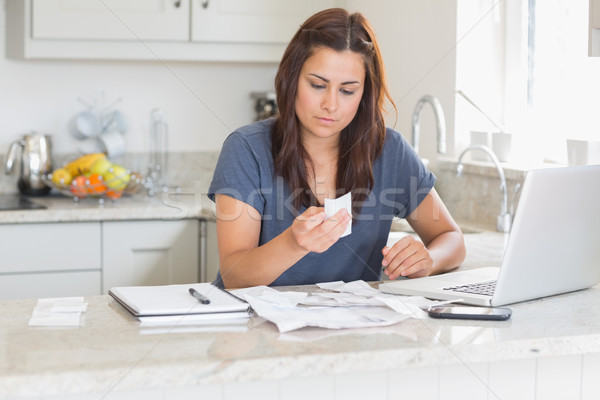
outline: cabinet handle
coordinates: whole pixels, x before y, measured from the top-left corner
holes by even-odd
[[[202,8],[204,9],[208,8],[209,4],[209,0],[202,0],[201,3]]]
[[[174,3],[175,8],[179,8],[181,5],[181,0],[174,0],[173,5]]]

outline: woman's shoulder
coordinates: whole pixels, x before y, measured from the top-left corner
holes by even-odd
[[[274,121],[270,119],[251,123],[238,128],[231,132],[225,140],[221,150],[221,154],[228,154],[233,153],[238,155],[242,153],[251,154],[255,157],[262,158],[270,154],[271,148],[271,128]]]
[[[393,152],[404,151],[408,148],[411,148],[410,144],[407,141],[401,134],[401,133],[394,129],[387,126],[386,131],[386,135],[384,143],[383,152]]]
[[[255,143],[270,143],[271,131],[274,122],[274,118],[263,120],[255,122],[239,127],[232,132],[226,140],[235,139]]]

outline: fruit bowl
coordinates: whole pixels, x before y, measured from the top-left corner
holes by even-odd
[[[43,183],[67,196],[72,197],[77,200],[87,197],[116,200],[124,194],[136,192],[142,184],[142,178],[140,174],[128,170],[121,165],[111,162],[104,153],[88,153],[80,156],[61,167],[53,170],[51,174],[42,176]]]
[[[141,175],[135,172],[128,172],[131,178],[124,187],[119,176],[106,181],[100,176],[88,175],[90,176],[81,175],[77,177],[69,184],[61,182],[59,183],[52,180],[52,174],[42,175],[42,180],[46,185],[64,195],[72,198],[76,201],[85,198],[93,198],[100,199],[107,198],[112,200],[116,200],[125,194],[132,194],[138,191],[142,186],[142,179]]]

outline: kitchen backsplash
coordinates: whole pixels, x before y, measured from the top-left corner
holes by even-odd
[[[489,163],[474,162],[466,164],[460,177],[456,174],[456,160],[439,160],[434,171],[438,179],[436,183],[436,189],[455,220],[463,224],[471,225],[492,230],[496,230],[497,218],[501,210],[502,198],[500,187],[500,180],[497,170]],[[508,211],[516,210],[520,193],[520,188],[523,184],[526,172],[514,169],[504,168],[508,190]]]
[[[167,170],[168,180],[167,182],[170,187],[181,187],[187,191],[194,190],[206,190],[209,186],[218,157],[218,152],[210,151],[205,152],[175,152],[169,153],[169,162]],[[138,172],[145,175],[149,158],[148,153],[126,153],[126,154],[112,161],[119,163],[132,171]],[[18,192],[17,185],[18,175],[18,171],[14,171],[11,175],[2,174],[0,181],[0,193],[14,193]],[[53,167],[57,168],[63,165],[69,160],[76,159],[77,155],[64,154],[53,156]],[[6,154],[0,155],[0,166],[4,168],[6,160]]]

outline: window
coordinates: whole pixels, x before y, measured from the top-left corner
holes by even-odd
[[[567,139],[600,140],[600,57],[588,57],[589,0],[532,0],[510,1],[487,0],[471,1],[458,1],[457,88],[473,99],[484,112],[503,124],[507,132],[513,133],[512,160],[528,169],[542,162],[567,163]],[[497,129],[461,97],[456,96],[456,131],[459,149],[468,145],[468,132],[474,130],[493,131]]]
[[[544,160],[566,163],[566,139],[600,140],[600,109],[598,98],[600,94],[600,60],[588,56],[588,36],[589,0],[529,0],[528,5],[529,36],[528,45],[529,54],[528,117],[530,132],[535,138],[543,152]]]

